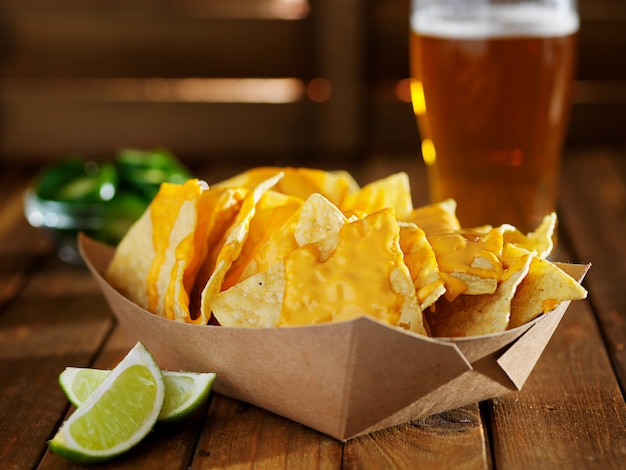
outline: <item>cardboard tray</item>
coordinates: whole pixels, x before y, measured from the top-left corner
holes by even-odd
[[[97,281],[117,320],[132,339],[142,341],[153,354],[163,369],[214,372],[218,373],[213,389],[218,393],[245,401],[310,427],[340,440],[345,440],[377,430],[521,389],[567,309],[569,302],[564,302],[553,311],[517,328],[498,334],[456,339],[428,338],[384,324],[372,318],[364,317],[342,323],[271,329],[234,328],[177,323],[155,315],[137,306],[114,289],[103,277],[114,249],[80,234],[79,249],[89,269]],[[588,269],[588,265],[563,264],[559,266],[580,282]]]

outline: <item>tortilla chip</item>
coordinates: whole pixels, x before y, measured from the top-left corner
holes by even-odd
[[[391,210],[387,209],[371,215],[364,220],[342,225],[337,236],[306,244],[289,253],[285,261],[277,261],[265,271],[256,274],[213,297],[210,304],[214,315],[221,325],[257,327],[294,326],[346,320],[363,315],[371,315],[381,320],[426,335],[421,313],[409,272],[403,262],[399,244],[399,229]],[[367,265],[350,262],[358,252],[363,257],[364,249],[370,261]],[[363,290],[363,285],[368,285],[367,290]]]
[[[456,216],[456,212],[457,202],[452,199],[448,199],[443,201],[416,208],[406,217],[400,219],[408,222],[412,222],[422,229],[428,235],[439,233],[448,233],[455,232],[461,229],[460,223]]]
[[[436,304],[434,310],[426,311],[426,319],[433,336],[442,337],[460,337],[498,333],[506,330],[509,326],[511,306],[517,288],[529,271],[532,255],[528,254],[518,260],[503,274],[503,279],[494,294],[474,295],[460,295],[452,303],[442,297]]]
[[[554,264],[540,257],[533,257],[528,274],[519,286],[511,305],[511,315],[509,328],[513,328],[526,323],[541,315],[551,311],[564,301],[584,299],[587,295],[587,291],[574,279]]]
[[[296,197],[269,190],[262,196],[257,205],[255,214],[250,223],[248,234],[239,256],[235,259],[224,280],[222,290],[227,289],[243,279],[242,274],[262,246],[266,244],[270,238],[302,205],[303,201]]]
[[[557,222],[557,218],[556,213],[551,213],[544,217],[541,224],[535,231],[525,235],[520,232],[517,228],[511,225],[505,224],[497,229],[502,233],[505,244],[509,243],[525,249],[530,252],[534,253],[541,258],[547,258],[553,250],[554,244],[554,238]]]
[[[413,207],[409,179],[406,173],[401,172],[373,182],[363,187],[359,192],[348,195],[343,204],[339,205],[340,209],[345,212],[363,213],[369,214],[382,209],[389,208],[393,209],[397,218],[402,219],[406,217],[412,212]]]
[[[222,284],[227,273],[236,259],[240,254],[244,243],[248,234],[250,223],[255,213],[257,205],[263,194],[273,187],[282,177],[282,173],[279,173],[262,182],[247,195],[243,201],[240,209],[232,226],[229,227],[217,258],[214,269],[209,278],[201,294],[200,307],[200,313],[201,323],[207,323],[211,315],[210,302],[211,298],[221,290]]]
[[[166,318],[182,321],[189,317],[189,294],[198,265],[195,260],[201,258],[203,240],[202,219],[198,214],[198,207],[205,192],[206,185],[194,179],[182,184],[164,183],[148,208],[140,218],[129,230],[118,246],[106,274],[107,280],[123,294],[143,308]]]
[[[410,273],[416,291],[421,310],[424,310],[430,306],[440,297],[445,293],[444,281],[440,274],[434,251],[426,238],[425,232],[414,224],[410,223],[399,223],[400,231],[400,246],[404,255],[404,261]]]
[[[241,279],[245,279],[259,272],[266,270],[275,263],[283,261],[292,252],[303,245],[330,238],[336,235],[347,220],[338,208],[322,195],[318,194],[313,194],[306,199],[298,210],[279,228],[274,232],[263,246],[259,248],[244,270]],[[336,244],[335,240],[331,245]]]
[[[485,233],[476,232],[469,230],[460,230],[448,233],[438,233],[427,236],[435,254],[440,271],[445,283],[446,291],[444,295],[449,301],[453,301],[460,294],[473,295],[493,294],[502,274],[502,264],[500,259],[502,255],[503,245],[502,233],[495,229]]]
[[[213,187],[247,188],[252,189],[265,180],[279,173],[283,173],[283,178],[272,188],[278,192],[297,197],[304,200],[312,194],[319,193],[331,201],[334,205],[340,206],[349,194],[357,192],[359,187],[350,174],[344,171],[329,172],[317,169],[284,167],[257,167],[249,170],[226,180],[214,184]]]
[[[149,208],[142,215],[130,228],[125,236],[118,245],[106,272],[106,279],[110,284],[126,297],[144,309],[148,309],[148,275],[156,254],[153,244],[145,241],[152,239],[152,231],[151,212]]]
[[[276,263],[267,270],[259,273],[217,294],[210,299],[210,307],[214,316],[220,325],[228,327],[244,327],[267,328],[278,326],[283,303],[285,288],[285,272],[283,263]]]
[[[249,190],[241,189],[219,188],[211,188],[205,195],[206,202],[203,206],[203,211],[206,217],[205,228],[206,226],[204,244],[206,254],[203,259],[199,260],[200,264],[193,286],[190,298],[190,310],[191,316],[190,323],[205,323],[208,318],[201,316],[201,295],[216,265],[217,259],[225,241],[227,230],[232,226],[245,198],[249,194]]]

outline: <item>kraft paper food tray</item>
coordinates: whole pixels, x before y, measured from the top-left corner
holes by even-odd
[[[554,311],[520,327],[499,334],[461,339],[433,339],[395,328],[365,317],[341,323],[298,327],[263,329],[190,325],[164,319],[141,308],[123,296],[107,283],[103,276],[114,250],[81,234],[79,244],[82,256],[99,285],[117,320],[131,337],[144,343],[164,369],[217,372],[214,391],[250,403],[342,440],[468,404],[495,397],[522,387],[564,314],[569,302],[563,303]],[[589,267],[582,265],[560,265],[572,276],[580,281]]]

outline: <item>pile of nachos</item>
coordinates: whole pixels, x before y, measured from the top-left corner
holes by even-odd
[[[409,179],[402,171],[361,187],[348,172],[286,167],[258,167],[211,185],[194,178],[182,184],[163,183],[156,197],[119,243],[105,275],[110,284],[137,305],[166,319],[193,324],[259,328],[290,327],[350,320],[365,315],[398,328],[433,337],[462,337],[497,333],[520,326],[556,308],[561,302],[586,298],[587,290],[548,258],[552,251],[557,221],[556,213],[548,214],[534,232],[523,234],[513,225],[462,227],[455,214],[457,201],[449,200],[414,208]]]

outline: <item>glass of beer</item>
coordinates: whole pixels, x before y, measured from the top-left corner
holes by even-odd
[[[526,232],[534,230],[545,216],[556,209],[563,142],[567,127],[579,20],[574,0],[412,0],[410,49],[412,99],[422,142],[422,154],[428,168],[430,194],[434,202],[453,197],[457,202],[457,214],[463,227],[509,223]]]

